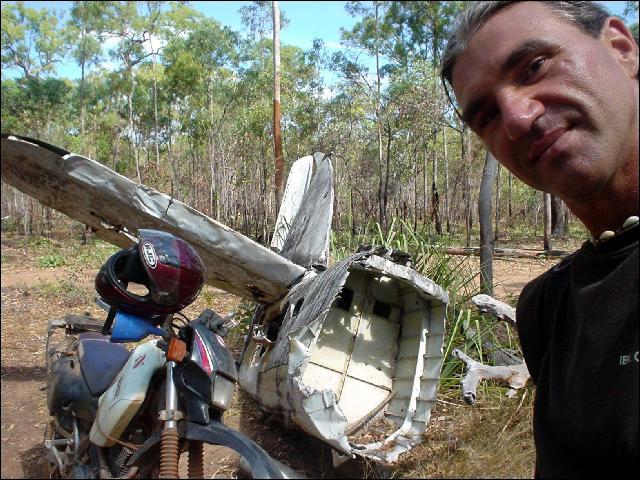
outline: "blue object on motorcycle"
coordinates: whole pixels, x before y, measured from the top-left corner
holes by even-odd
[[[110,341],[116,343],[132,342],[140,340],[151,334],[159,335],[161,336],[165,333],[163,329],[154,326],[150,320],[128,313],[119,311],[116,314],[111,334]]]

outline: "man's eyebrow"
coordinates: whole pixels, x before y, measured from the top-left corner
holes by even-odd
[[[552,44],[546,41],[538,39],[529,39],[521,44],[513,51],[511,53],[502,64],[501,68],[501,72],[505,73],[515,67],[525,58],[535,52],[543,50],[548,50],[554,47]]]

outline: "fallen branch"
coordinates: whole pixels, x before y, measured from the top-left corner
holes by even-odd
[[[506,321],[514,327],[516,324],[516,313],[514,308],[509,305],[499,301],[488,295],[484,294],[474,295],[472,299],[473,304],[477,307],[480,312],[490,314],[501,320]]]
[[[467,368],[467,373],[461,382],[463,399],[468,405],[473,405],[476,400],[477,385],[483,380],[502,380],[508,382],[511,388],[507,393],[509,397],[513,396],[517,390],[525,386],[530,377],[528,370],[524,362],[516,365],[502,366],[488,366],[476,361],[458,349],[454,349],[452,354],[466,364]]]
[[[460,350],[456,349],[451,353],[466,364],[467,372],[461,383],[463,400],[470,405],[474,405],[476,398],[477,385],[483,380],[502,380],[507,382],[511,387],[506,394],[511,398],[515,392],[526,384],[530,377],[527,367],[523,360],[513,350],[496,348],[489,342],[485,341],[482,346],[492,352],[493,366],[483,364],[473,359]],[[488,313],[515,326],[516,322],[516,316],[514,308],[487,295],[476,295],[471,299],[475,306],[483,313]],[[477,335],[474,329],[468,327],[463,333],[468,336],[473,337]]]
[[[556,250],[529,250],[517,249],[495,248],[493,254],[494,257],[514,257],[518,258],[523,257],[533,258],[550,257],[562,257],[566,256],[571,252]],[[448,247],[443,250],[448,254],[453,255],[480,255],[480,247]]]

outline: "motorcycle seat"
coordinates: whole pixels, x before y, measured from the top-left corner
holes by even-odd
[[[79,335],[79,345],[78,350],[81,369],[87,384],[91,393],[94,397],[98,397],[107,390],[113,380],[129,358],[131,352],[122,345],[110,342],[110,337],[99,333],[87,332]]]

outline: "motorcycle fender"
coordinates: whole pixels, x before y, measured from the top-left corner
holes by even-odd
[[[225,446],[232,449],[245,458],[251,467],[253,478],[285,478],[272,459],[263,449],[247,436],[226,426],[219,422],[213,421],[206,425],[201,425],[191,422],[179,422],[178,429],[180,437],[185,439],[201,441],[209,444]],[[157,449],[160,441],[160,432],[155,432],[136,452],[129,460],[127,466],[143,465],[152,459],[153,451],[159,456]]]
[[[118,439],[134,417],[146,397],[149,384],[154,373],[165,365],[166,360],[164,352],[156,347],[157,340],[152,340],[139,346],[134,350],[126,363],[111,385],[100,398],[98,411],[90,433],[90,441],[97,446],[104,447],[112,446],[115,442],[108,437]]]

